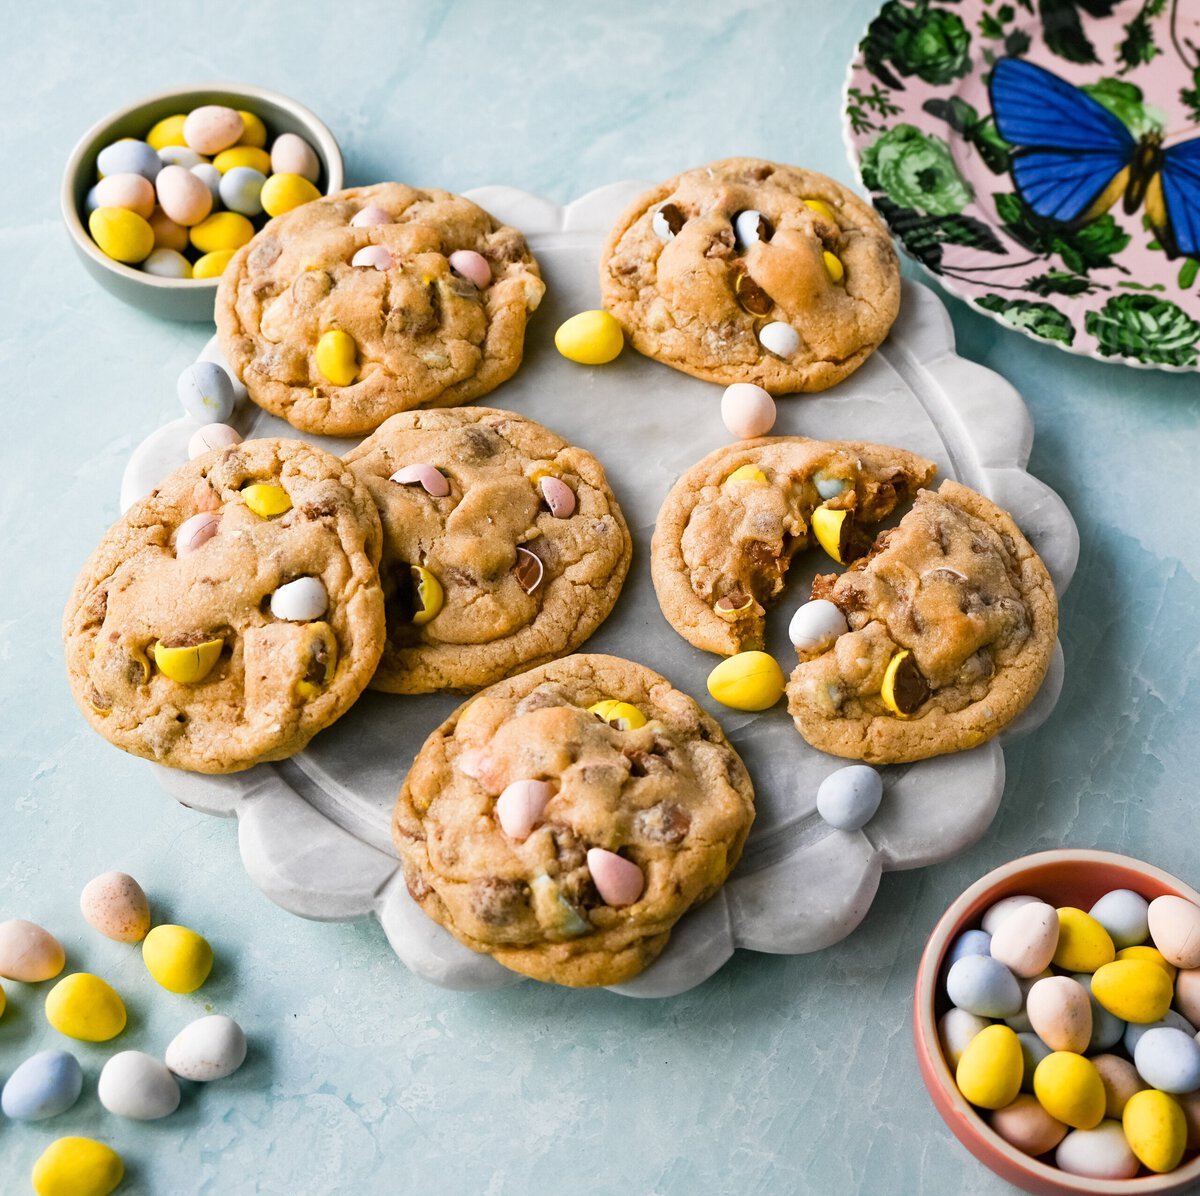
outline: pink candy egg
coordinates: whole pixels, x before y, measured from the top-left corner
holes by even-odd
[[[992,1127],[1004,1140],[1030,1156],[1036,1157],[1057,1146],[1067,1133],[1067,1126],[1046,1112],[1034,1096],[1022,1093],[1010,1104],[989,1114],[988,1119]]]
[[[1178,972],[1175,983],[1175,1006],[1193,1025],[1200,1025],[1200,969],[1185,969]]]
[[[320,174],[320,161],[314,150],[304,139],[293,133],[282,133],[273,143],[270,156],[272,172],[278,174],[296,174],[315,184]],[[385,223],[391,220],[378,222]]]
[[[163,248],[181,252],[187,249],[189,242],[188,230],[169,218],[160,207],[156,207],[149,219],[155,240],[155,248]]]
[[[415,463],[403,467],[390,476],[390,480],[401,485],[419,484],[429,494],[434,497],[446,497],[450,492],[450,486],[446,477],[432,465],[424,463]]]
[[[241,138],[245,127],[243,119],[235,109],[219,105],[205,105],[192,110],[184,120],[183,135],[188,147],[202,155],[212,155],[232,146]]]
[[[749,439],[766,435],[776,423],[776,405],[772,397],[765,389],[751,383],[735,383],[726,388],[721,400],[721,415],[727,429],[739,439]]]
[[[233,428],[223,423],[211,423],[202,426],[191,436],[188,446],[189,459],[193,459],[215,449],[230,447],[241,442],[243,437]]]
[[[156,183],[159,204],[167,217],[178,225],[190,227],[203,221],[209,214],[213,205],[212,193],[201,178],[182,166],[168,165],[160,171]]]
[[[1200,967],[1200,907],[1181,897],[1164,895],[1151,902],[1147,914],[1150,932],[1154,945],[1168,961],[1180,968],[1191,969]]]
[[[565,519],[570,517],[576,509],[576,496],[569,486],[556,477],[546,476],[540,480],[539,487],[552,515],[556,518]]]
[[[644,888],[644,877],[640,868],[634,863],[615,853],[599,848],[590,848],[587,853],[587,865],[594,884],[603,901],[609,906],[616,907],[628,906],[637,901]]]
[[[216,535],[219,529],[219,517],[210,512],[202,512],[191,517],[184,521],[177,530],[175,541],[176,556],[180,557],[195,551]]]
[[[483,290],[490,284],[492,277],[491,267],[486,259],[479,253],[469,250],[459,250],[450,254],[448,260],[451,269],[474,284],[478,289]]]
[[[355,227],[373,227],[393,223],[391,216],[385,209],[376,205],[368,205],[355,214],[350,220],[350,224]]]
[[[102,935],[115,941],[130,943],[140,942],[150,929],[150,908],[145,892],[133,876],[119,872],[108,872],[96,877],[85,886],[81,894],[80,907],[85,920]]]
[[[372,267],[376,269],[385,271],[391,269],[395,263],[391,254],[385,246],[379,245],[369,245],[358,250],[351,259],[351,265],[355,267]]]
[[[56,938],[37,924],[21,919],[13,919],[0,923],[0,977],[27,983],[36,983],[53,978],[61,972],[65,963],[65,952]]]
[[[147,219],[153,214],[155,203],[155,186],[142,175],[133,173],[122,173],[107,176],[98,183],[94,189],[95,202],[97,207],[114,207],[127,209]]]
[[[521,780],[509,784],[496,800],[495,813],[500,826],[508,837],[523,842],[529,835],[541,816],[554,792],[548,783],[536,780]]]
[[[1057,946],[1059,934],[1059,918],[1056,909],[1043,902],[1033,902],[1018,908],[996,928],[990,947],[990,953],[1019,977],[1028,978],[1036,976],[1050,966]]]
[[[1087,1048],[1091,1037],[1093,1017],[1089,994],[1080,983],[1067,976],[1052,976],[1037,981],[1028,991],[1026,1003],[1026,1012],[1033,1029],[1041,1040],[1054,1051],[1070,1052],[1082,1054]]]

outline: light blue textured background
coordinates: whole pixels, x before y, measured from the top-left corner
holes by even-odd
[[[73,1112],[37,1127],[0,1121],[0,1191],[25,1192],[32,1161],[61,1133],[95,1134],[123,1152],[133,1193],[617,1192],[994,1193],[1006,1188],[953,1141],[921,1088],[910,1041],[911,987],[922,942],[946,904],[983,871],[1018,854],[1063,844],[1124,849],[1197,883],[1197,537],[1195,527],[1198,377],[1149,374],[1074,358],[1014,335],[951,300],[961,352],[1002,372],[1025,394],[1038,428],[1031,469],[1063,494],[1083,533],[1083,559],[1061,613],[1069,676],[1059,709],[1039,734],[1010,751],[1006,797],[996,822],[977,848],[938,869],[886,876],[866,923],[843,945],[798,959],[740,954],[706,985],[672,1002],[648,1003],[528,984],[492,995],[448,994],[414,979],[394,960],[377,925],[306,924],[269,904],[241,871],[234,824],[191,814],[163,796],[147,767],[88,732],[65,687],[59,617],[76,570],[116,512],[119,475],[133,443],[175,414],[174,379],[209,333],[139,315],[95,288],[72,256],[56,212],[59,171],[75,139],[95,118],[157,87],[218,78],[254,82],[292,94],[319,112],[343,143],[350,184],[392,178],[460,190],[499,181],[567,200],[618,177],[655,177],[738,152],[809,165],[847,179],[838,110],[843,71],[876,0],[657,3],[203,4],[22,4],[6,14],[1,60],[8,103],[0,120],[0,376],[5,390],[0,504],[4,573],[0,589],[0,917],[29,916],[59,933],[74,965],[102,972],[128,997],[132,1026],[120,1044],[159,1052],[180,1024],[214,1006],[239,1018],[252,1040],[251,1059],[232,1081],[188,1092],[177,1115],[146,1127],[107,1116],[93,1095],[106,1048],[80,1045],[87,1094]],[[135,953],[89,932],[78,913],[77,892],[93,874],[114,867],[137,874],[160,914],[201,929],[217,948],[215,978],[191,998],[158,991]],[[42,989],[7,984],[11,1003],[0,1023],[0,1078],[31,1051],[61,1044],[41,1016]]]

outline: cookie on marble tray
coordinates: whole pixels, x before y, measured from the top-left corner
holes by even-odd
[[[387,642],[372,687],[392,692],[470,691],[575,650],[612,611],[628,571],[632,549],[630,533],[599,461],[536,422],[508,412],[475,407],[397,414],[344,458],[375,498],[382,518],[384,542],[381,570],[387,615]]]
[[[817,577],[811,598],[834,606],[841,617],[797,651],[801,659],[788,684],[789,710],[801,735],[813,746],[835,755],[880,763],[902,763],[975,747],[995,735],[1029,704],[1045,677],[1057,638],[1058,609],[1054,586],[1043,563],[1010,516],[984,496],[956,482],[946,480],[936,492],[923,490],[897,527],[880,534],[870,552],[841,574]]]
[[[259,439],[207,453],[174,472],[111,527],[79,575],[64,616],[65,654],[72,693],[91,726],[118,747],[164,765],[207,773],[228,773],[292,755],[346,711],[366,686],[378,663],[384,644],[384,603],[378,573],[382,537],[378,514],[366,488],[340,459],[307,444]]]
[[[652,542],[652,576],[661,610],[674,629],[696,647],[727,656],[764,646],[765,610],[781,597],[790,560],[816,540],[843,563],[868,550],[871,540],[869,530],[930,481],[936,470],[934,463],[900,448],[856,442],[814,440],[801,437],[770,437],[727,445],[708,455],[678,478],[660,509]]]
[[[456,406],[484,395],[512,376],[521,362],[527,317],[539,304],[545,288],[523,236],[465,198],[443,191],[386,183],[342,191],[274,217],[230,262],[221,278],[216,305],[217,329],[225,357],[256,403],[301,430],[321,435],[346,436],[368,434],[393,414],[415,408]]]
[[[730,158],[684,172],[639,196],[618,220],[601,255],[600,284],[604,306],[619,320],[637,351],[699,378],[722,384],[754,382],[774,394],[825,390],[856,370],[885,338],[900,309],[900,266],[887,229],[869,205],[833,179],[813,171],[751,158]]]
[[[634,977],[661,953],[678,918],[717,892],[739,858],[754,815],[752,784],[743,764],[716,723],[689,697],[646,667],[607,655],[574,655],[497,684],[468,701],[428,738],[416,758],[395,806],[393,829],[409,891],[425,912],[468,946],[529,977],[575,986],[616,984]]]

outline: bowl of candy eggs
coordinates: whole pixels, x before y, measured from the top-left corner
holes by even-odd
[[[74,246],[87,271],[110,292],[150,313],[180,320],[212,321],[219,276],[231,257],[269,218],[343,186],[343,161],[331,131],[308,109],[281,94],[249,86],[216,84],[166,90],[138,101],[98,122],[79,140],[66,165],[61,190],[61,211]]]
[[[914,1005],[914,1039],[920,1072],[942,1118],[973,1155],[1007,1181],[1029,1192],[1044,1194],[1150,1194],[1190,1190],[1200,1179],[1200,894],[1173,876],[1145,862],[1105,851],[1060,849],[1016,859],[981,878],[951,905],[930,936],[918,969]]]

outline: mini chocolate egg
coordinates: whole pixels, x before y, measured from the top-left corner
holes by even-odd
[[[741,439],[750,439],[766,435],[776,423],[777,413],[775,401],[767,391],[761,387],[750,383],[734,383],[727,387],[722,396],[720,408],[723,422],[732,435]]]
[[[274,217],[320,198],[320,192],[316,186],[298,174],[273,173],[265,182],[260,194],[262,206],[269,216]]]
[[[1134,1053],[1134,1064],[1142,1079],[1153,1088],[1173,1094],[1193,1092],[1200,1088],[1200,1045],[1192,1035],[1173,1027],[1152,1027],[1145,1030],[1137,1042]]]
[[[993,1130],[1012,1145],[1026,1154],[1035,1157],[1043,1154],[1057,1146],[1067,1133],[1067,1127],[1049,1115],[1032,1095],[1022,1094],[1002,1108],[990,1112],[987,1119]]]
[[[354,227],[373,227],[393,223],[390,213],[385,209],[377,205],[367,205],[358,211],[349,221],[350,225]]]
[[[1200,969],[1184,969],[1177,973],[1174,989],[1174,999],[1176,1007],[1184,1017],[1194,1023],[1200,1023]]]
[[[1172,1000],[1172,981],[1159,965],[1143,959],[1128,958],[1107,963],[1095,970],[1092,983],[1092,994],[1106,1010],[1125,1021],[1144,1025],[1158,1021],[1166,1015]]]
[[[46,996],[44,1009],[47,1020],[54,1029],[69,1037],[91,1042],[105,1042],[121,1033],[126,1026],[127,1016],[124,1004],[117,992],[100,977],[89,973],[74,973],[57,982]]]
[[[1092,1034],[1085,1053],[1106,1051],[1120,1042],[1126,1029],[1126,1023],[1104,1008],[1091,993],[1092,975],[1087,973],[1075,973],[1072,978],[1088,993],[1092,1012]]]
[[[241,1027],[232,1019],[224,1015],[215,1014],[199,1018],[185,1026],[168,1045],[165,1054],[166,1065],[176,1076],[193,1081],[208,1082],[224,1078],[234,1073],[244,1062],[247,1051],[247,1042]]]
[[[1106,1107],[1106,1117],[1120,1119],[1129,1097],[1147,1087],[1132,1063],[1120,1056],[1104,1053],[1092,1057],[1092,1062],[1100,1076],[1105,1091]]]
[[[1026,1009],[1032,1028],[1053,1051],[1066,1051],[1081,1053],[1087,1048],[1092,1032],[1091,1004],[1088,993],[1077,981],[1065,976],[1053,976],[1038,981],[1029,991]]]
[[[177,395],[186,413],[201,424],[224,423],[232,415],[235,404],[235,392],[230,375],[220,366],[210,361],[197,361],[186,367],[181,373],[177,382]]]
[[[153,212],[155,204],[155,186],[145,176],[135,173],[107,175],[89,192],[88,203],[95,207],[117,207],[136,212],[139,216],[148,219]]]
[[[979,929],[972,929],[964,932],[955,939],[946,957],[945,965],[948,969],[959,959],[969,955],[990,955],[991,936]]]
[[[1129,1146],[1122,1125],[1117,1120],[1105,1120],[1092,1130],[1077,1129],[1072,1131],[1059,1143],[1055,1156],[1055,1162],[1059,1169],[1071,1174],[1097,1179],[1116,1180],[1133,1178],[1139,1170],[1139,1163]]]
[[[621,353],[624,346],[624,335],[621,325],[611,314],[603,310],[590,310],[573,315],[559,326],[555,333],[555,345],[560,354],[574,362],[590,365],[600,365],[610,363]]]
[[[94,878],[83,888],[80,899],[80,908],[85,920],[102,935],[115,941],[127,943],[140,942],[150,929],[150,907],[144,890],[132,876],[112,870]]]
[[[221,250],[208,252],[197,258],[193,265],[192,274],[193,279],[208,279],[220,277],[236,251],[232,250]]]
[[[773,230],[771,224],[762,213],[754,209],[744,209],[736,214],[732,221],[737,249],[744,251],[759,241],[769,240]]]
[[[1059,917],[1059,937],[1053,960],[1055,966],[1067,971],[1093,973],[1115,959],[1115,947],[1108,933],[1100,923],[1085,912],[1074,907],[1062,907],[1057,910]]]
[[[186,114],[180,113],[162,118],[154,124],[144,139],[157,151],[170,147],[182,147],[184,143],[182,130],[186,119]]]
[[[1034,1092],[1042,1106],[1055,1118],[1076,1129],[1093,1129],[1103,1120],[1106,1102],[1103,1084],[1095,1067],[1089,1060],[1073,1052],[1052,1052],[1038,1064],[1034,1076]]]
[[[213,953],[210,945],[202,936],[186,927],[172,924],[163,924],[152,929],[143,940],[142,949],[143,961],[154,979],[164,988],[171,992],[183,994],[191,993],[203,985],[210,973],[213,963]]]
[[[781,358],[788,358],[799,350],[801,343],[800,334],[789,324],[777,320],[763,326],[758,333],[758,339],[764,349]]]
[[[784,696],[786,684],[782,671],[773,657],[762,651],[746,651],[727,658],[711,670],[707,680],[708,691],[715,700],[734,709],[753,712],[759,712],[768,709]]]
[[[32,1170],[32,1187],[37,1196],[109,1196],[121,1183],[124,1177],[124,1166],[121,1157],[105,1143],[85,1137],[70,1136],[56,1139],[40,1155]]]
[[[1021,993],[1016,979],[1004,965],[988,956],[973,955],[960,959],[950,969],[946,978],[946,990],[953,1004],[982,1017],[1003,1018],[1015,1015],[1022,1007]]]
[[[448,262],[453,271],[469,281],[479,290],[485,290],[492,282],[492,271],[487,259],[474,250],[456,250],[449,255]]]
[[[1150,1029],[1165,1028],[1172,1028],[1193,1036],[1196,1032],[1192,1024],[1173,1009],[1168,1009],[1162,1018],[1150,1023],[1129,1022],[1124,1032],[1122,1041],[1126,1051],[1131,1057],[1135,1056],[1137,1045],[1143,1035]]]
[[[123,139],[106,147],[99,152],[96,163],[97,171],[104,177],[128,173],[137,173],[153,183],[163,164],[157,153],[148,143],[132,139]]]
[[[1044,971],[1049,965],[1057,947],[1059,928],[1057,911],[1043,902],[1026,903],[1013,911],[997,928],[992,938],[990,954],[1004,964],[1018,977],[1032,977]]]
[[[497,798],[494,809],[495,816],[506,836],[518,842],[523,842],[538,823],[546,806],[553,795],[552,787],[543,780],[518,780],[509,784]]]
[[[310,622],[320,618],[328,608],[328,592],[319,577],[305,576],[284,584],[275,590],[270,599],[270,611],[274,617],[285,621],[300,622]]]
[[[242,436],[235,429],[224,423],[207,423],[192,434],[188,444],[189,459],[193,459],[215,449],[230,447],[242,442]]]
[[[1179,968],[1192,969],[1200,967],[1200,907],[1180,897],[1165,894],[1150,903],[1147,914],[1149,931],[1154,945],[1169,962]]]
[[[248,146],[256,148],[261,148],[265,146],[267,139],[267,131],[264,122],[255,114],[246,110],[237,110],[244,122],[244,130],[237,144],[241,146]]]
[[[83,1078],[79,1063],[68,1051],[46,1050],[30,1056],[12,1072],[0,1093],[0,1108],[6,1116],[14,1120],[39,1121],[58,1115],[73,1106],[81,1094]]]
[[[320,161],[316,153],[306,140],[293,133],[282,133],[275,140],[271,149],[271,169],[273,173],[297,175],[315,184],[320,174]]]
[[[386,271],[392,269],[395,264],[395,260],[389,250],[384,245],[369,245],[361,248],[351,258],[351,266],[358,268],[373,268]]]
[[[402,467],[390,475],[389,481],[399,485],[420,485],[423,490],[432,497],[447,497],[450,493],[450,484],[445,475],[432,464],[420,462],[414,462]]]
[[[991,1023],[985,1019],[958,1008],[952,1006],[938,1021],[938,1036],[942,1051],[951,1070],[956,1070],[963,1052],[972,1039]]]
[[[105,1063],[100,1073],[97,1090],[99,1099],[106,1110],[115,1115],[135,1120],[157,1120],[174,1112],[180,1101],[179,1085],[171,1071],[160,1061],[145,1053],[128,1049],[111,1056]]]
[[[219,184],[219,197],[227,209],[251,217],[260,214],[263,209],[261,194],[267,178],[260,170],[245,166],[234,166],[224,173]]]
[[[574,514],[577,504],[575,492],[559,478],[547,474],[538,480],[538,488],[552,516],[557,519],[568,519]]]
[[[185,145],[161,147],[158,151],[158,155],[164,166],[171,165],[179,166],[189,170],[193,167],[200,165],[207,160]]]
[[[1137,1158],[1152,1172],[1163,1173],[1173,1170],[1181,1161],[1187,1141],[1187,1124],[1180,1105],[1170,1095],[1151,1089],[1135,1093],[1127,1102],[1122,1119],[1126,1139]]]
[[[1039,1063],[1052,1052],[1033,1031],[1018,1031],[1018,1039],[1022,1049],[1023,1063],[1022,1089],[1029,1092],[1033,1092],[1033,1076]]]
[[[1186,1127],[1186,1150],[1191,1151],[1200,1150],[1200,1092],[1179,1095],[1175,1099],[1183,1111]]]
[[[191,173],[204,184],[209,191],[213,201],[213,206],[216,207],[220,197],[220,182],[223,177],[218,169],[210,163],[205,162],[190,169]]]
[[[844,831],[856,831],[866,825],[877,812],[883,796],[883,779],[875,769],[865,764],[853,764],[838,769],[824,778],[818,789],[816,802],[818,812],[829,825]]]
[[[833,602],[825,599],[816,599],[802,604],[793,615],[789,623],[788,634],[793,645],[800,653],[815,653],[823,651],[848,630],[848,624],[844,614]]]
[[[88,229],[93,239],[102,252],[112,259],[131,265],[142,262],[154,249],[154,234],[148,222],[136,213],[124,208],[102,207],[94,210],[88,217]]]
[[[1149,903],[1139,894],[1129,889],[1117,889],[1106,893],[1091,908],[1089,912],[1108,932],[1118,950],[1144,943],[1148,936],[1148,913]]]
[[[187,145],[198,153],[211,156],[235,144],[245,132],[245,123],[237,110],[221,105],[204,105],[194,109],[187,115],[183,127],[183,136]]]
[[[65,964],[65,952],[57,939],[37,924],[21,919],[13,919],[0,923],[0,977],[27,983],[37,983],[58,976]]]
[[[154,239],[154,247],[169,249],[182,253],[189,245],[187,229],[168,218],[161,208],[156,208],[149,219],[149,223]]]
[[[164,167],[158,178],[156,185],[159,205],[168,218],[181,226],[190,227],[200,223],[210,214],[213,204],[213,196],[204,182],[188,169],[181,166],[172,165]]]
[[[595,888],[606,905],[616,908],[632,905],[638,900],[645,886],[644,875],[638,865],[614,852],[600,848],[590,848],[586,854],[587,867]]]
[[[140,265],[142,271],[157,277],[184,279],[192,277],[191,263],[178,251],[165,248],[155,248]]]
[[[1023,905],[1035,902],[1041,902],[1039,898],[1023,894],[1019,894],[1004,898],[990,907],[983,915],[981,922],[982,928],[990,934],[994,934],[1000,923],[1010,914]]]
[[[205,511],[191,516],[178,526],[175,536],[175,550],[177,558],[181,558],[197,550],[217,534],[220,526],[220,517],[215,512]]]
[[[983,1109],[1000,1109],[1012,1103],[1019,1093],[1023,1064],[1019,1041],[1012,1030],[1002,1025],[990,1025],[974,1037],[965,1048],[955,1071],[956,1084],[962,1094],[972,1104]]]
[[[1149,945],[1143,944],[1124,948],[1118,951],[1116,955],[1116,960],[1129,959],[1138,959],[1153,963],[1161,968],[1174,985],[1179,970],[1176,966],[1167,961],[1157,949]]]

